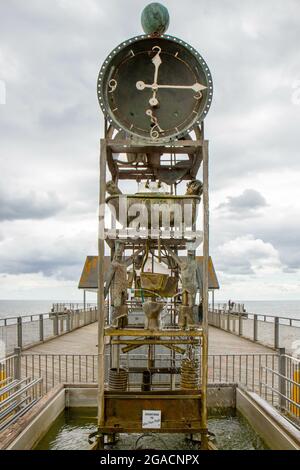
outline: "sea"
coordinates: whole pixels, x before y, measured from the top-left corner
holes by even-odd
[[[300,319],[300,300],[238,300],[234,299],[235,304],[244,304],[245,308],[248,313],[261,314],[265,315],[266,314],[281,317]],[[224,303],[228,304],[228,300],[223,301],[217,300],[215,302],[215,308],[219,303],[221,307]]]
[[[281,300],[265,301],[239,300],[233,299],[237,303],[243,303],[248,313],[267,314],[277,316],[300,319],[300,300]],[[47,300],[0,300],[0,318],[12,317],[45,313],[49,313],[53,303],[71,303],[67,301]],[[215,300],[215,308],[219,304],[227,303],[229,301]]]
[[[77,304],[77,301],[51,300],[0,300],[0,318],[14,317],[19,316],[33,315],[40,314],[49,313],[54,303]],[[78,305],[82,305],[82,299],[78,301]]]

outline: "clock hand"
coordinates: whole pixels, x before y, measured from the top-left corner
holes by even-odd
[[[153,63],[155,67],[154,80],[153,85],[157,85],[158,74],[158,70],[162,62],[161,57],[160,59],[161,48],[157,46],[155,46],[151,49],[154,51],[158,50],[157,54],[153,57],[152,62]]]
[[[155,90],[154,89],[153,94],[149,101],[150,106],[154,107],[157,106],[158,106],[159,102],[157,98],[156,99],[156,95],[157,91]]]
[[[153,51],[157,51],[157,54],[153,57],[152,62],[154,64],[155,68],[153,86],[157,86],[158,75],[158,71],[160,66],[162,62],[161,57],[160,59],[161,48],[155,45],[152,49]],[[156,96],[157,91],[153,89],[153,93],[151,99],[150,97],[149,104],[154,107],[158,106],[159,102]]]
[[[207,87],[199,83],[196,83],[190,86],[178,85],[157,85],[159,84],[153,85],[146,84],[142,81],[138,81],[136,84],[136,88],[141,91],[145,89],[146,88],[150,88],[154,91],[156,91],[159,89],[190,89],[196,92],[207,89]]]
[[[153,92],[152,96],[149,101],[150,106],[157,106],[159,103],[158,98],[157,100],[156,95],[158,87],[157,85],[151,86],[153,85],[146,86],[143,81],[138,81],[136,84],[136,88],[141,91],[142,90],[143,90],[146,88],[152,88]]]
[[[162,128],[159,126],[157,117],[153,115],[153,111],[151,109],[147,109],[145,114],[151,118],[151,123],[155,124],[154,125],[152,128],[151,126],[150,135],[153,140],[156,140],[159,136],[160,133],[164,132]]]

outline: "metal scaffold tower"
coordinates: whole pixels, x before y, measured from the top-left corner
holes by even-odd
[[[161,433],[182,433],[198,439],[203,449],[209,448],[207,423],[208,337],[208,312],[209,270],[213,270],[209,249],[208,141],[204,139],[203,120],[209,109],[212,97],[212,80],[208,67],[199,53],[182,40],[163,34],[165,30],[153,22],[153,3],[144,10],[142,23],[147,34],[127,40],[110,53],[100,70],[98,82],[98,99],[105,116],[104,137],[101,141],[100,162],[99,232],[98,247],[98,448],[104,448],[105,443],[113,443],[117,434],[154,432]],[[160,5],[161,24],[168,25],[168,17],[166,9]],[[197,227],[197,220],[201,222],[201,231]],[[107,207],[111,214],[107,218]],[[201,256],[196,252],[202,248]]]

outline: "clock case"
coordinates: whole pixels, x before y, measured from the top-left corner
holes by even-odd
[[[137,142],[141,141],[149,144],[155,142],[160,143],[164,143],[182,138],[187,139],[190,132],[201,125],[209,110],[211,105],[213,94],[213,83],[210,71],[203,57],[190,45],[181,39],[168,35],[163,35],[159,37],[153,37],[149,35],[140,35],[123,42],[114,49],[106,58],[99,72],[97,84],[97,92],[99,104],[107,122],[120,132],[125,132],[127,138],[131,139]],[[153,138],[130,131],[130,128],[126,128],[123,123],[118,121],[117,117],[112,112],[109,102],[109,89],[108,85],[109,81],[112,77],[112,72],[113,68],[119,65],[128,55],[131,46],[134,46],[135,53],[144,50],[150,50],[155,46],[159,46],[162,50],[175,55],[178,48],[185,53],[183,59],[193,67],[197,67],[201,75],[202,84],[208,87],[202,93],[201,104],[199,110],[187,124],[177,132],[167,136],[161,136],[154,141]],[[145,99],[145,109],[147,105],[147,99]]]

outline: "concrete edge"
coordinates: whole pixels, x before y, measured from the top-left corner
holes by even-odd
[[[53,422],[66,407],[95,407],[97,403],[97,384],[61,384],[47,394],[23,417],[1,434],[0,449],[15,450],[31,450],[41,438],[46,434]],[[220,405],[220,395],[225,408],[236,408],[246,419],[256,432],[272,450],[300,450],[300,432],[275,409],[255,393],[247,391],[233,384],[211,384],[208,388],[208,403],[210,410]]]
[[[63,410],[65,407],[65,390],[63,385],[59,385],[42,397],[35,406],[15,423],[7,428],[1,435],[1,440],[0,449],[15,450],[30,450],[43,436],[48,430],[52,423]]]
[[[254,392],[249,392],[237,386],[236,393],[236,409],[247,419],[249,423],[257,433],[272,450],[300,450],[300,432],[274,408]]]

